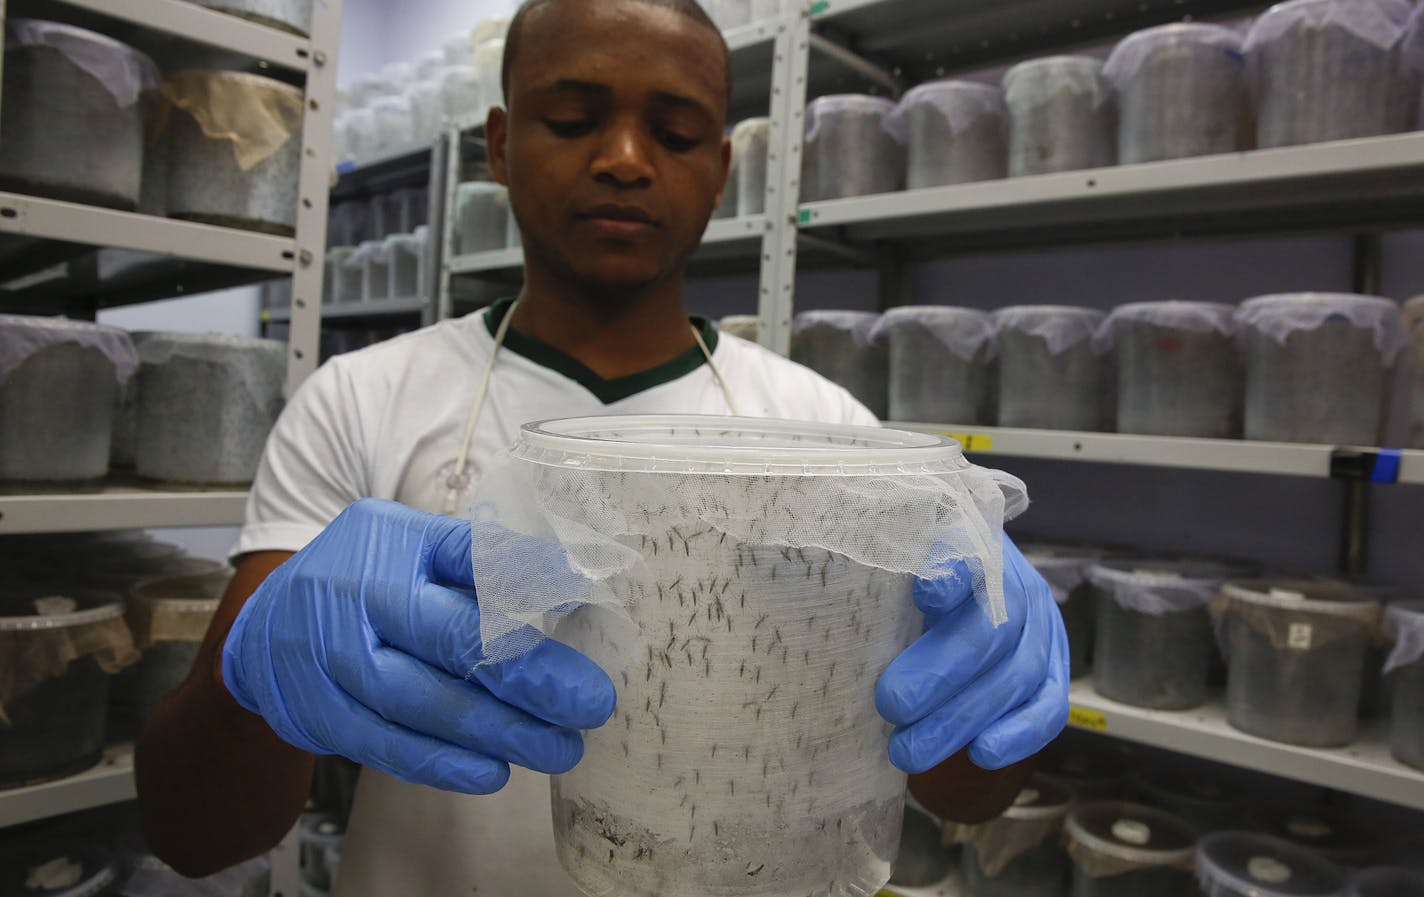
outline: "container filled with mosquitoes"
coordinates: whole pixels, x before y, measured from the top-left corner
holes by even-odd
[[[958,826],[948,835],[964,845],[962,867],[968,892],[976,897],[1062,897],[1069,872],[1069,862],[1060,841],[1064,821],[1071,804],[1071,792],[1046,780],[1036,779],[1020,791],[1012,805],[997,818],[983,824]]]
[[[529,651],[542,631],[584,653],[608,672],[618,693],[613,719],[585,736],[585,757],[573,771],[552,778],[553,827],[560,862],[585,894],[632,897],[703,897],[707,895],[869,895],[886,882],[899,845],[906,778],[887,759],[889,728],[874,710],[875,682],[890,662],[920,633],[923,622],[912,601],[913,579],[942,577],[951,558],[965,561],[975,579],[984,614],[1002,620],[1002,522],[1025,504],[1021,482],[969,464],[952,440],[886,429],[705,416],[625,416],[532,423],[484,478],[471,510],[485,662],[501,662]]]
[[[1002,83],[1009,116],[1008,174],[1011,178],[1109,166],[1116,163],[1116,114],[1111,91],[1103,73],[1103,62],[1090,57],[1057,56],[1023,62],[1007,71]]]
[[[886,121],[896,103],[883,97],[849,94],[819,97],[808,104],[805,113],[805,139],[801,183],[802,201],[810,202],[892,192],[898,189],[903,179],[904,149]]]
[[[920,85],[907,93],[888,120],[889,126],[906,146],[907,190],[1004,178],[1007,172],[1007,114],[1002,91],[999,86],[965,81],[936,81]]]
[[[905,306],[887,310],[872,331],[872,343],[883,343],[888,349],[888,412],[890,420],[985,425],[992,419],[992,362],[998,355],[997,327],[991,314],[980,310],[941,306]]]
[[[1110,341],[1094,339],[1106,316],[1098,310],[1066,306],[1011,306],[995,312],[1000,344],[998,415],[999,426],[1092,431],[1105,429],[1111,416],[1107,399],[1111,394],[1111,369],[1105,357],[1111,349]]]
[[[826,310],[800,312],[794,318],[790,350],[791,359],[811,369],[846,389],[878,418],[886,420],[888,411],[889,355],[878,328],[882,316],[869,312]]]

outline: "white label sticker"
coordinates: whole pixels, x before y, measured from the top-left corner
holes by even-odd
[[[1130,819],[1120,819],[1113,823],[1111,830],[1113,835],[1122,842],[1136,846],[1146,845],[1151,839],[1151,830],[1149,826],[1141,821]]]
[[[1313,635],[1313,625],[1305,623],[1292,623],[1289,628],[1287,644],[1290,649],[1303,651],[1311,649]]]
[[[1289,866],[1272,857],[1257,856],[1249,859],[1247,865],[1247,871],[1251,878],[1261,883],[1274,885],[1284,883],[1292,877],[1292,872]]]

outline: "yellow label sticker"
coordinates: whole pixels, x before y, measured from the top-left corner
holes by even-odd
[[[947,432],[941,432],[940,435],[950,438],[961,444],[964,451],[969,452],[993,452],[993,437],[986,434],[978,434]]]
[[[1103,713],[1076,706],[1070,706],[1068,722],[1070,726],[1104,733],[1108,729],[1107,718]]]
[[[887,889],[882,889],[877,893],[876,897],[902,897],[904,896],[895,891]]]

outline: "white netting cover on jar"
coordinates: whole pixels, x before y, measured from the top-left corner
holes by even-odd
[[[1343,587],[1312,582],[1282,581],[1229,582],[1223,586],[1222,595],[1210,606],[1218,627],[1219,641],[1225,646],[1226,640],[1219,637],[1221,626],[1229,616],[1239,618],[1253,630],[1266,636],[1276,650],[1317,650],[1339,639],[1357,636],[1363,633],[1373,639],[1378,633],[1381,616],[1381,604],[1364,593]]]
[[[894,110],[895,104],[892,100],[878,96],[855,94],[838,94],[815,98],[807,104],[805,112],[805,140],[810,141],[815,140],[819,134],[822,120],[827,116],[844,115],[854,115],[878,119],[886,133],[895,136],[887,124],[887,118]]]
[[[1085,94],[1091,98],[1095,106],[1100,107],[1111,101],[1111,94],[1103,77],[1103,62],[1092,57],[1054,56],[1017,64],[1005,74],[1002,81],[1005,101],[1011,106],[1030,107],[1048,102],[1059,92]]]
[[[814,310],[797,313],[793,321],[793,336],[815,328],[830,328],[847,331],[853,335],[859,346],[870,346],[876,344],[876,328],[881,316],[870,312],[822,310]]]
[[[1297,26],[1318,30],[1335,26],[1347,31],[1363,41],[1385,50],[1394,49],[1402,43],[1412,9],[1410,0],[1295,0],[1274,5],[1255,21],[1245,42],[1245,49],[1248,53],[1263,44],[1276,41]]]
[[[618,693],[616,719],[587,734],[580,766],[553,781],[554,828],[561,862],[585,891],[637,897],[687,897],[709,893],[862,895],[885,882],[898,840],[905,780],[888,762],[888,726],[874,711],[874,682],[923,627],[910,595],[914,576],[955,576],[943,566],[953,558],[965,561],[986,614],[1001,621],[1002,521],[1026,503],[1021,482],[971,465],[948,439],[875,428],[708,416],[626,416],[525,425],[516,444],[483,474],[472,510],[475,584],[480,597],[484,663],[520,657],[547,633],[590,657],[608,672]]]
[[[1016,797],[1014,803],[1000,816],[985,823],[974,825],[947,823],[945,831],[945,842],[973,845],[980,868],[987,878],[996,878],[1019,856],[1059,835],[1071,803],[1071,796],[1066,789],[1043,780],[1030,781]]]
[[[159,577],[142,581],[134,586],[127,605],[126,618],[137,649],[143,651],[160,642],[202,642],[209,624],[233,575],[233,570],[224,568],[213,572]]]
[[[440,77],[441,99],[442,114],[447,122],[467,122],[478,115],[482,99],[482,93],[479,74],[476,69],[469,65],[452,65],[444,70]]]
[[[138,366],[138,355],[128,331],[116,327],[62,318],[0,314],[0,383],[33,354],[51,346],[62,344],[76,344],[99,351],[112,362],[117,382],[121,385],[127,382]]]
[[[1166,812],[1137,804],[1117,802],[1082,803],[1068,815],[1065,827],[1068,854],[1077,868],[1090,878],[1111,877],[1142,869],[1166,867],[1191,871],[1197,833],[1189,824]]]
[[[236,164],[241,171],[248,171],[274,155],[301,130],[304,104],[302,90],[269,78],[240,72],[209,70],[191,70],[170,74],[163,81],[163,93],[170,103],[192,117],[207,138],[231,142]]]
[[[1266,897],[1336,897],[1343,894],[1347,878],[1337,866],[1315,853],[1271,836],[1245,832],[1230,831],[1211,834],[1200,842],[1195,855],[1198,881],[1206,897],[1241,897],[1247,895]]]
[[[1397,602],[1386,607],[1384,616],[1386,633],[1393,639],[1393,647],[1387,659],[1383,672],[1387,674],[1424,659],[1424,601]]]
[[[885,342],[894,331],[912,329],[930,333],[952,353],[963,361],[975,361],[981,351],[986,351],[985,360],[991,360],[998,355],[998,328],[992,315],[984,311],[946,306],[904,306],[890,309],[874,323],[869,336],[871,342]]]
[[[1111,597],[1122,608],[1144,614],[1156,616],[1204,608],[1214,601],[1220,593],[1224,580],[1241,572],[1233,568],[1189,561],[1120,561],[1092,564],[1087,568],[1086,577],[1097,588]]]
[[[1073,591],[1087,581],[1087,568],[1102,557],[1103,552],[1086,547],[1076,548],[1044,545],[1024,544],[1019,546],[1025,558],[1048,583],[1058,605],[1065,603]]]
[[[1155,53],[1165,48],[1184,45],[1213,47],[1239,60],[1244,50],[1243,37],[1236,31],[1223,26],[1203,23],[1175,23],[1140,31],[1128,36],[1116,46],[1103,67],[1102,74],[1114,87],[1120,90],[1137,75],[1142,65]]]
[[[1000,309],[993,314],[999,330],[1012,329],[1044,339],[1051,354],[1059,355],[1086,341],[1093,341],[1095,353],[1102,354],[1112,347],[1108,344],[1100,346],[1094,338],[1106,317],[1101,311],[1069,306],[1019,306]]]
[[[944,80],[922,84],[905,93],[900,102],[885,119],[886,129],[902,144],[909,139],[908,115],[913,109],[932,108],[945,118],[953,135],[964,134],[987,115],[1003,122],[1008,119],[1003,90],[999,86],[960,80]]]
[[[112,675],[137,661],[139,656],[123,618],[124,608],[118,597],[107,593],[66,590],[31,589],[25,594],[0,594],[0,725],[9,725],[5,710],[9,703],[44,682],[63,675],[74,660],[90,656],[104,672]]]
[[[409,105],[411,114],[411,130],[414,141],[432,141],[440,132],[442,120],[442,94],[440,82],[432,79],[425,79],[412,84],[406,93],[406,99]]]
[[[1115,346],[1118,332],[1124,322],[1140,323],[1164,328],[1205,333],[1216,332],[1226,336],[1234,335],[1237,330],[1236,307],[1221,303],[1181,301],[1162,301],[1127,304],[1113,308],[1094,336],[1095,346],[1100,352],[1107,352]]]
[[[164,365],[175,359],[186,359],[216,366],[236,375],[246,392],[260,408],[267,406],[285,373],[286,344],[280,341],[221,334],[156,333],[145,339],[138,355],[144,365]]]
[[[729,315],[720,319],[717,326],[723,332],[753,342],[759,341],[761,325],[761,317],[754,315]]]
[[[378,147],[387,150],[405,146],[413,141],[414,123],[410,101],[403,95],[382,97],[371,104],[370,109],[373,116],[375,132],[374,138]]]
[[[13,47],[48,47],[58,51],[76,66],[85,71],[108,90],[120,107],[127,108],[136,103],[145,92],[156,89],[160,81],[159,70],[151,59],[131,47],[100,34],[60,23],[26,18],[6,18],[5,23],[6,51]]]
[[[1261,333],[1284,346],[1290,335],[1298,331],[1317,329],[1329,322],[1344,321],[1355,327],[1372,331],[1375,347],[1387,365],[1393,365],[1408,344],[1409,336],[1404,324],[1399,305],[1390,300],[1379,297],[1339,293],[1300,293],[1261,296],[1243,302],[1237,313],[1238,337],[1250,329]]]

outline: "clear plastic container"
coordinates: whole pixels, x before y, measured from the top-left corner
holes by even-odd
[[[1251,440],[1373,446],[1380,440],[1392,369],[1408,342],[1398,305],[1391,300],[1350,294],[1306,293],[1263,296],[1242,303],[1237,318],[1246,363],[1245,436]]]
[[[422,227],[412,234],[393,235],[386,240],[385,246],[390,258],[389,267],[390,276],[388,293],[395,300],[423,299],[427,229]]]
[[[1132,803],[1100,802],[1079,805],[1069,813],[1065,826],[1068,839],[1068,852],[1074,864],[1072,897],[1192,897],[1196,891],[1191,870],[1198,833],[1187,823],[1163,811]]]
[[[389,153],[406,147],[414,142],[414,120],[409,100],[403,96],[386,96],[376,100],[369,107],[373,116],[375,132],[375,145],[378,153]]]
[[[325,270],[323,282],[323,304],[359,301],[359,281],[355,286],[354,291],[349,283],[342,282],[349,277],[347,264],[357,250],[351,246],[337,246],[327,250],[324,258]]]
[[[443,100],[441,83],[432,77],[426,80],[421,80],[411,85],[406,94],[406,99],[409,106],[411,124],[410,131],[412,142],[433,142],[439,135],[442,129],[443,117]]]
[[[1399,602],[1389,606],[1385,613],[1386,627],[1393,638],[1394,647],[1384,666],[1392,686],[1392,710],[1390,748],[1395,759],[1414,768],[1424,770],[1424,602]]]
[[[507,247],[510,217],[507,187],[491,182],[477,181],[458,184],[455,195],[455,252],[459,255],[503,249]]]
[[[126,617],[137,648],[143,656],[131,670],[133,689],[132,698],[136,721],[140,724],[149,717],[162,699],[180,686],[192,670],[210,622],[232,577],[232,571],[227,568],[210,573],[159,577],[138,583],[129,595]]]
[[[1419,85],[1403,69],[1400,46],[1412,7],[1408,0],[1293,0],[1274,6],[1254,22],[1246,46],[1257,102],[1257,144],[1267,148],[1376,136],[1410,130]]]
[[[390,270],[389,257],[384,240],[364,241],[347,261],[347,265],[360,271],[360,281],[359,302],[375,302],[384,301],[390,298]]]
[[[904,148],[888,127],[887,118],[896,106],[891,100],[882,97],[849,94],[819,97],[807,105],[805,116],[806,128],[801,183],[801,200],[809,202],[893,192],[899,188],[903,178]]]
[[[795,315],[790,351],[791,359],[813,370],[846,389],[879,419],[887,420],[888,400],[888,354],[884,345],[874,335],[880,316],[869,312],[837,311],[807,311]]]
[[[1064,897],[1069,873],[1069,860],[1060,842],[1062,826],[1071,802],[1071,794],[1065,789],[1042,779],[1034,779],[1022,790],[1013,803],[1000,817],[982,825],[956,827],[954,839],[963,843],[962,869],[968,894],[978,897]]]
[[[1106,429],[1105,397],[1110,394],[1110,370],[1104,360],[1102,344],[1093,338],[1105,317],[1102,312],[1084,308],[1045,305],[1009,307],[995,312],[1000,344],[998,419],[999,426],[1092,431]]]
[[[368,238],[360,242],[384,240],[393,235],[406,232],[403,227],[403,219],[406,211],[405,204],[401,198],[402,194],[398,191],[375,194],[366,201]]]
[[[1350,897],[1417,897],[1424,892],[1424,870],[1402,867],[1377,867],[1358,872],[1353,876],[1345,893]]]
[[[1236,831],[1226,831],[1210,835],[1201,841],[1196,852],[1197,878],[1205,897],[1345,897],[1346,875],[1332,863],[1289,843],[1265,835]]]
[[[905,306],[887,310],[877,325],[871,340],[886,345],[889,354],[888,411],[890,420],[987,426],[992,420],[992,363],[998,354],[997,329],[992,315],[978,310],[939,306]]]
[[[942,843],[942,827],[939,821],[926,812],[916,807],[907,798],[902,822],[898,852],[890,873],[889,883],[909,887],[922,887],[941,882],[949,872],[952,864],[953,852]]]
[[[718,323],[718,329],[724,333],[753,342],[759,342],[761,320],[759,316],[753,315],[731,315],[722,318]]]
[[[447,126],[452,124],[473,122],[480,114],[483,95],[479,73],[472,65],[453,65],[445,69],[439,80],[441,92],[441,106],[442,116]]]
[[[764,214],[765,204],[770,125],[770,118],[754,118],[740,121],[732,131],[731,138],[734,159],[737,170],[735,189],[735,208],[737,216],[741,217]]]
[[[1119,105],[1118,162],[1123,165],[1241,151],[1250,148],[1250,113],[1242,35],[1224,26],[1196,23],[1175,23],[1138,32],[1120,42],[1104,67],[1104,75],[1113,86]]]
[[[119,893],[121,865],[109,851],[94,841],[76,839],[56,840],[48,838],[27,837],[7,834],[7,842],[0,849],[0,893],[17,897],[116,897]]]
[[[1309,582],[1262,580],[1225,586],[1224,624],[1228,667],[1228,720],[1235,728],[1270,740],[1311,747],[1341,747],[1355,741],[1365,651],[1379,624],[1380,604],[1361,592]]]
[[[135,461],[139,476],[152,480],[193,485],[250,483],[254,476],[269,434],[284,404],[287,346],[279,341],[210,334],[166,334],[153,336],[144,342],[139,377],[139,412]]]
[[[999,86],[966,81],[936,81],[920,85],[906,93],[888,120],[889,125],[906,147],[906,189],[915,189],[997,179],[1007,175],[1008,112]]]
[[[1110,314],[1099,335],[1117,348],[1117,431],[1122,433],[1209,438],[1239,438],[1242,431],[1242,410],[1244,375],[1236,340],[1235,307],[1223,304],[1196,302],[1155,302],[1121,305]]]
[[[1241,789],[1205,774],[1157,772],[1138,777],[1138,786],[1145,802],[1171,813],[1196,827],[1199,832],[1211,832],[1227,830],[1241,825],[1247,810],[1247,798]]]
[[[1091,547],[1036,544],[1020,545],[1024,557],[1049,584],[1063,619],[1069,642],[1071,675],[1076,680],[1090,671],[1094,633],[1094,589],[1087,579],[1087,568],[1104,556],[1102,551]]]
[[[1408,444],[1412,448],[1424,449],[1424,296],[1417,296],[1407,301],[1403,308],[1403,318],[1410,335],[1410,353],[1411,369]],[[1424,97],[1421,97],[1421,114],[1424,114]],[[1419,21],[1424,22],[1424,15]],[[1423,122],[1420,130],[1424,130]]]
[[[1116,163],[1116,113],[1110,90],[1102,74],[1103,62],[1089,57],[1057,56],[1020,63],[1005,74],[1002,84],[1009,115],[1008,174],[1015,177],[1110,166]]]
[[[341,822],[335,815],[323,813],[309,813],[302,816],[298,828],[300,876],[303,884],[322,891],[329,891],[334,883],[334,870],[327,864],[327,851],[335,851],[338,856],[344,841],[345,832]]]

